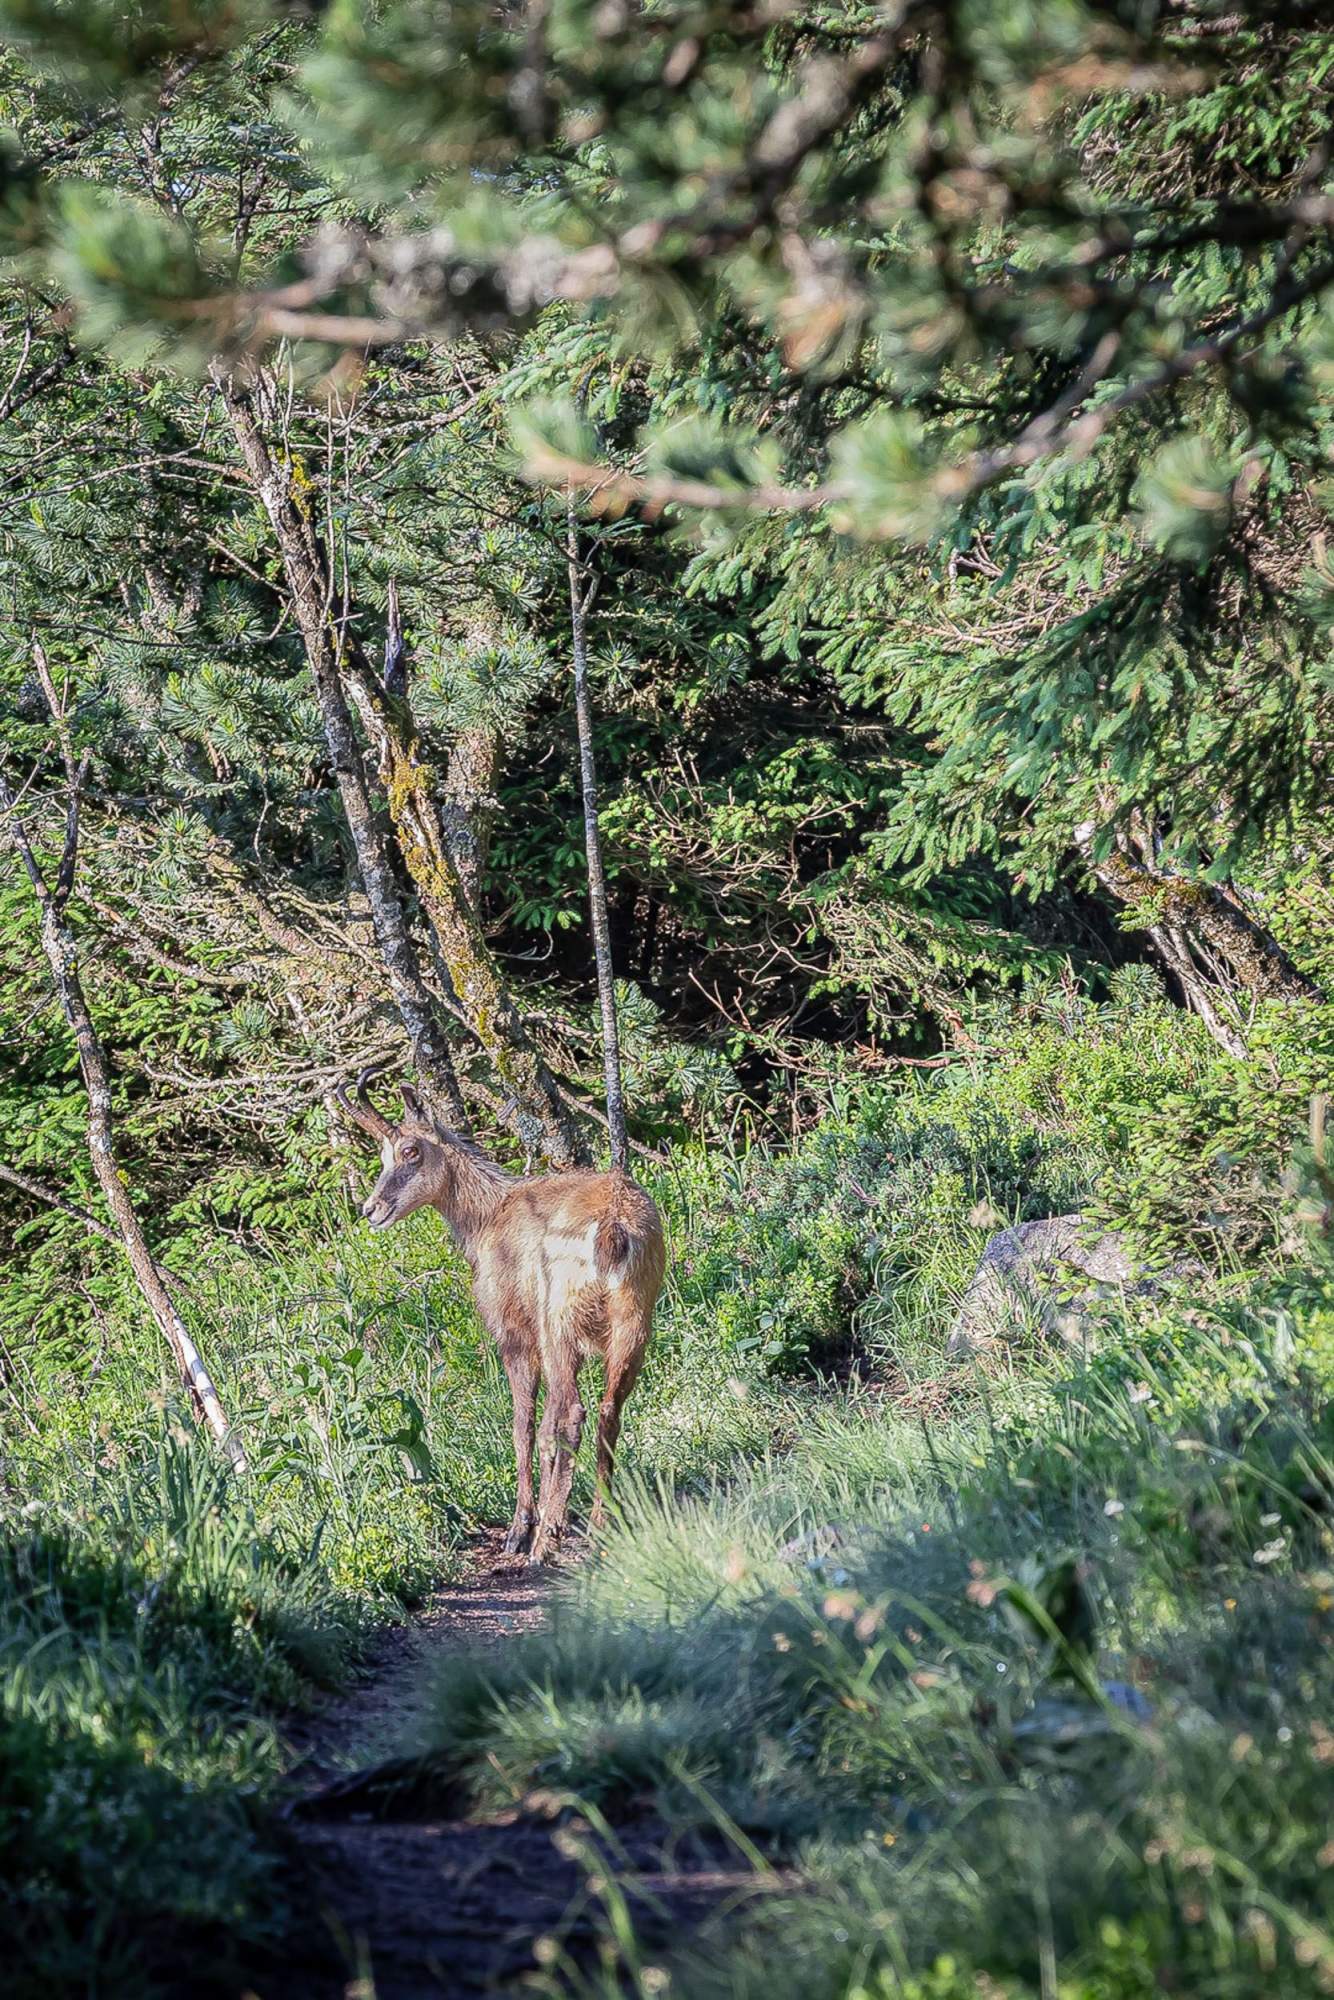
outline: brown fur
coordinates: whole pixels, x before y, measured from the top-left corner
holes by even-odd
[[[512,1392],[518,1488],[515,1514],[505,1547],[517,1553],[530,1545],[533,1561],[546,1559],[565,1530],[573,1472],[586,1412],[579,1395],[579,1370],[590,1356],[601,1359],[605,1378],[597,1425],[597,1487],[592,1523],[600,1523],[610,1487],[623,1407],[638,1375],[666,1265],[660,1214],[650,1197],[624,1174],[570,1171],[519,1181],[502,1171],[467,1139],[432,1122],[411,1092],[405,1090],[403,1123],[393,1127],[364,1105],[359,1121],[382,1141],[382,1173],[362,1212],[375,1228],[385,1228],[426,1204],[439,1210],[470,1267],[478,1314],[498,1344]],[[538,1384],[545,1381],[546,1398],[539,1443],[540,1502],[534,1502],[532,1461]]]

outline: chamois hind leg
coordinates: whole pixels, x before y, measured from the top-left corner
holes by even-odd
[[[589,1525],[596,1530],[603,1525],[607,1500],[612,1488],[615,1456],[621,1425],[623,1406],[635,1384],[641,1368],[647,1339],[647,1329],[636,1326],[626,1329],[623,1337],[613,1315],[611,1340],[607,1352],[604,1390],[598,1413],[596,1490]]]
[[[533,1475],[533,1457],[539,1372],[536,1355],[518,1346],[504,1349],[503,1357],[513,1402],[513,1437],[517,1476],[515,1514],[503,1546],[506,1554],[523,1553],[527,1548],[537,1519]]]
[[[569,1501],[585,1413],[580,1397],[576,1362],[562,1353],[548,1358],[546,1369],[546,1399],[539,1435],[540,1495],[537,1525],[530,1556],[534,1564],[548,1560],[566,1529]]]

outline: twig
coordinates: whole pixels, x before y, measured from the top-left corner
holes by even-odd
[[[88,1231],[112,1246],[119,1252],[123,1252],[124,1246],[119,1236],[88,1211],[39,1180],[0,1161],[0,1179],[8,1182],[25,1193],[77,1221]],[[159,1266],[159,1276],[169,1289],[189,1290],[189,1281]]]

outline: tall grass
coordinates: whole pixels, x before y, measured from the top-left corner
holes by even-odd
[[[269,1715],[313,1686],[335,1682],[346,1659],[349,1633],[311,1551],[285,1548],[259,1527],[252,1510],[193,1439],[178,1443],[164,1428],[153,1457],[100,1478],[95,1490],[31,1500],[16,1509],[0,1547],[0,1892],[6,1939],[6,1990],[18,1994],[152,1992],[155,1974],[203,1953],[198,1991],[226,1991],[237,1950],[274,1931],[282,1915],[274,1890],[275,1853],[256,1808],[282,1766],[281,1745]]]
[[[552,1624],[488,1663],[451,1660],[439,1670],[417,1739],[485,1804],[524,1802],[601,1821],[653,1812],[680,1838],[720,1830],[756,1867],[757,1895],[703,1941],[649,1963],[615,1885],[615,1840],[589,1840],[590,1873],[607,1886],[607,1992],[901,2000],[1132,2000],[1169,1991],[1232,2000],[1327,1992],[1334,1981],[1334,1855],[1327,1810],[1334,1765],[1334,1428],[1325,1393],[1334,1346],[1334,1286],[1281,1306],[1193,1322],[1109,1325],[1094,1363],[1072,1376],[1043,1372],[1008,1406],[977,1406],[940,1439],[853,1407],[824,1411],[797,1448],[684,1505],[642,1485],[627,1496],[598,1559],[567,1584]],[[588,1978],[567,1967],[559,1990],[584,1990]]]

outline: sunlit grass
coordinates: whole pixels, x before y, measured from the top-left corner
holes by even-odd
[[[1173,1990],[1223,2000],[1324,1993],[1334,1979],[1334,1855],[1326,1814],[1334,1750],[1334,1436],[1323,1389],[1334,1319],[1329,1293],[1314,1287],[1292,1325],[1268,1312],[1177,1325],[1110,1321],[1091,1367],[1032,1373],[1025,1396],[976,1401],[937,1437],[860,1402],[817,1409],[794,1446],[685,1501],[643,1482],[629,1489],[595,1560],[565,1582],[553,1622],[491,1662],[451,1660],[437,1674],[413,1741],[447,1757],[481,1803],[558,1804],[584,1819],[650,1812],[679,1833],[723,1829],[764,1892],[663,1962],[641,1946],[615,1881],[615,1842],[589,1836],[589,1873],[605,1883],[606,1978],[554,1967],[552,1990],[845,2000],[1133,2000]]]

